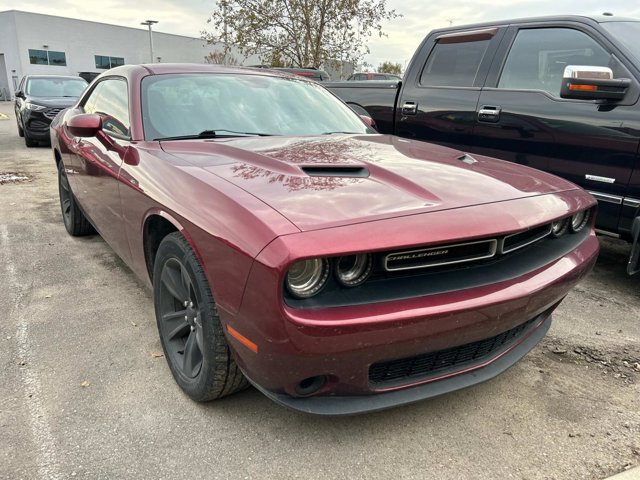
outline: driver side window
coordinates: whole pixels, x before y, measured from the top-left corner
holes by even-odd
[[[519,31],[508,55],[497,88],[514,89],[541,90],[555,96],[559,97],[564,69],[567,65],[609,66],[611,57],[607,51],[586,34],[580,31],[568,28],[542,28],[538,29],[528,29]]]
[[[102,117],[104,131],[122,137],[128,138],[130,135],[130,127],[128,101],[128,93],[126,81],[122,79],[109,78],[98,83],[86,101],[83,108],[85,113],[98,114]]]

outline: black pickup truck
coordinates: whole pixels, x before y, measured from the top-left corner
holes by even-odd
[[[323,84],[359,112],[373,117],[379,132],[443,144],[469,152],[495,157],[554,173],[583,187],[598,199],[600,208],[595,227],[601,232],[634,242],[627,270],[631,274],[640,270],[640,158],[638,152],[640,141],[640,21],[606,16],[599,17],[563,16],[524,19],[438,29],[428,34],[415,53],[401,82],[337,82]]]

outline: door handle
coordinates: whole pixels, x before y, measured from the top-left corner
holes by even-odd
[[[403,104],[402,109],[402,115],[416,115],[417,113],[418,104],[415,102],[408,101]]]
[[[496,123],[500,120],[501,106],[495,106],[485,105],[480,108],[478,112],[478,121],[482,122],[491,123]]]

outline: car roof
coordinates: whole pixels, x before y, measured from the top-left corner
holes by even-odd
[[[289,78],[294,78],[300,80],[310,81],[306,77],[297,75],[281,70],[274,70],[254,67],[230,66],[211,64],[183,63],[159,63],[157,64],[142,64],[138,65],[132,64],[115,67],[104,72],[97,78],[104,78],[105,76],[116,75],[126,76],[140,78],[152,75],[179,74],[202,73],[216,73],[254,75]]]
[[[36,79],[40,78],[44,79],[48,78],[57,79],[82,80],[86,82],[82,77],[78,76],[56,75],[32,75],[30,74],[25,76],[26,79]]]
[[[434,32],[443,32],[463,29],[476,28],[482,28],[528,23],[562,21],[574,21],[583,22],[586,20],[597,23],[617,22],[626,21],[638,22],[640,19],[625,17],[620,17],[613,15],[556,15],[552,16],[547,16],[529,17],[501,20],[471,24],[461,25],[450,27],[435,29]]]

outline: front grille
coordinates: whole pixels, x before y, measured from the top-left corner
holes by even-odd
[[[43,115],[48,118],[50,119],[54,119],[59,112],[63,110],[63,108],[51,108],[43,112]]]
[[[422,377],[428,377],[445,370],[454,369],[460,369],[472,364],[479,363],[496,355],[523,335],[539,317],[536,317],[512,329],[490,338],[460,346],[407,358],[372,364],[369,370],[369,383],[378,386],[390,383],[408,383]]]
[[[497,249],[497,240],[492,239],[481,241],[412,250],[400,252],[395,252],[386,256],[384,262],[385,270],[390,271],[407,270],[421,268],[468,262],[493,257]]]
[[[29,128],[32,130],[39,130],[43,131],[49,129],[49,124],[45,122],[37,120],[33,120],[29,122]]]
[[[506,236],[503,241],[502,248],[502,253],[508,253],[533,243],[545,237],[551,233],[551,224],[547,224],[542,226],[530,229],[519,233]]]

